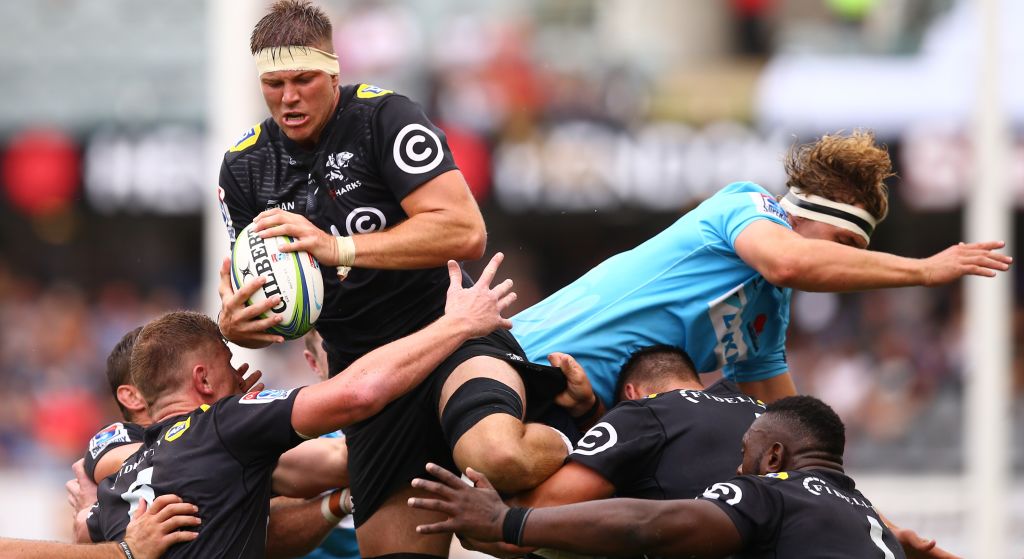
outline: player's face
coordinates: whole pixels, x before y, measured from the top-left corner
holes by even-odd
[[[755,421],[744,435],[742,441],[742,452],[743,458],[741,464],[737,470],[737,474],[741,475],[745,474],[762,475],[767,472],[767,455],[771,446],[768,435],[764,430],[757,425],[757,421]]]
[[[260,78],[263,96],[273,118],[288,138],[300,144],[311,145],[317,142],[320,134],[334,110],[338,96],[338,76],[333,76],[321,71],[277,71],[263,74]]]
[[[225,343],[218,343],[214,350],[208,363],[209,371],[209,381],[214,390],[216,400],[238,393],[242,382],[242,376],[230,363],[232,354]]]
[[[864,238],[846,229],[825,223],[808,219],[796,217],[793,222],[793,230],[805,238],[824,240],[835,242],[856,248],[863,249],[867,247],[867,243]]]

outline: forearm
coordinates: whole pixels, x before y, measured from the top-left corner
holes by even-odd
[[[309,553],[318,546],[337,524],[326,520],[321,511],[320,497],[308,501],[278,497],[271,500],[270,520],[268,530],[266,557],[277,558],[300,557]]]
[[[807,291],[838,292],[921,285],[926,282],[923,261],[916,259],[902,257],[882,252],[859,249],[833,242],[811,239],[801,239],[795,246],[786,249],[786,254],[776,274],[778,278],[776,285]]]
[[[474,260],[481,257],[486,243],[486,234],[477,220],[466,219],[455,209],[439,209],[412,215],[409,219],[385,231],[356,235],[351,238],[355,244],[355,267],[382,269],[416,269],[443,266],[447,260]]]
[[[722,544],[712,526],[704,531],[697,521],[693,510],[698,501],[648,501],[633,499],[616,499],[575,504],[559,507],[534,509],[528,518],[523,533],[522,546],[558,549],[579,553],[597,555],[654,554],[659,555],[705,555]]]
[[[349,485],[347,451],[347,446],[344,439],[319,438],[306,441],[283,454],[279,460],[272,477],[274,493],[289,497],[311,498],[325,491]]]
[[[65,558],[82,559],[123,559],[124,555],[116,543],[107,543],[86,545],[39,541],[21,540],[0,538],[0,557],[16,557],[20,559],[61,559]]]
[[[374,415],[390,402],[407,392],[425,379],[439,364],[473,334],[466,325],[447,316],[443,316],[422,330],[378,348],[362,357],[330,380],[302,389],[295,406],[304,410],[300,417],[293,410],[293,425],[296,431],[308,436],[317,435],[340,429]]]

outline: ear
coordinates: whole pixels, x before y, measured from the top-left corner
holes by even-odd
[[[319,377],[323,376],[316,358],[309,350],[303,350],[303,355],[310,369]]]
[[[633,383],[627,383],[623,386],[624,400],[634,400],[641,399],[646,395],[641,393],[640,389]]]
[[[336,75],[331,75],[331,83],[333,88],[336,89],[338,88],[340,81],[340,75],[338,74],[334,74]]]
[[[776,441],[762,457],[760,467],[761,471],[769,473],[785,471],[784,465],[786,457],[786,450],[784,444]]]
[[[192,388],[199,394],[203,396],[214,396],[214,389],[210,382],[209,376],[209,372],[203,364],[196,364],[191,371],[191,378]]]
[[[116,392],[116,398],[121,405],[128,410],[135,414],[146,410],[147,406],[144,399],[138,389],[132,385],[122,384],[117,387]]]

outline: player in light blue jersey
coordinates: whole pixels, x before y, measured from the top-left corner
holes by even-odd
[[[794,146],[786,158],[789,192],[779,201],[757,183],[739,182],[728,185],[653,238],[631,250],[612,257],[557,293],[513,317],[515,335],[531,360],[541,361],[554,351],[573,355],[586,371],[598,396],[607,405],[613,404],[617,373],[630,354],[640,347],[661,344],[682,346],[702,373],[720,369],[746,392],[767,402],[796,393],[784,356],[791,290],[842,291],[947,283],[965,275],[992,276],[1009,268],[1012,258],[992,251],[1004,246],[1003,241],[956,245],[927,259],[912,259],[864,249],[888,209],[885,179],[893,175],[886,148],[877,146],[871,133],[858,131],[848,135],[827,135],[814,143]]]

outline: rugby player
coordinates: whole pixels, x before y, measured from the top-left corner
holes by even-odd
[[[932,286],[950,282],[965,275],[992,276],[1009,268],[1012,258],[995,252],[1004,242],[960,243],[926,259],[911,259],[866,249],[877,224],[886,217],[888,206],[886,179],[893,175],[888,152],[875,144],[872,133],[857,131],[849,135],[827,135],[810,144],[794,146],[786,158],[789,191],[779,201],[757,183],[733,182],[686,214],[666,230],[632,250],[614,256],[548,298],[513,317],[516,336],[530,359],[539,359],[555,350],[573,355],[588,373],[596,393],[607,404],[612,402],[616,374],[632,350],[658,343],[683,347],[701,373],[720,369],[747,393],[766,402],[797,393],[786,362],[784,349],[792,289],[811,291],[847,291],[918,285]]]
[[[595,555],[621,555],[641,553],[660,556],[743,557],[757,558],[850,557],[906,557],[902,545],[843,469],[844,425],[828,405],[810,396],[786,397],[770,404],[743,437],[743,459],[736,477],[710,485],[698,499],[664,500],[615,499],[538,509],[507,507],[484,476],[472,470],[466,471],[475,489],[447,471],[430,463],[426,469],[441,482],[416,479],[412,484],[433,494],[432,499],[410,498],[410,506],[443,512],[448,520],[416,528],[423,533],[453,532],[476,541],[542,547]],[[921,547],[934,547],[933,541]]]
[[[652,499],[680,499],[696,497],[713,482],[730,476],[742,458],[740,450],[742,437],[756,417],[764,412],[764,405],[743,394],[733,382],[724,379],[707,388],[703,386],[688,356],[680,349],[669,346],[652,346],[639,349],[631,355],[619,376],[620,387],[617,393],[621,402],[610,411],[578,442],[567,463],[538,487],[511,500],[520,506],[551,506],[619,496]]]
[[[168,314],[146,325],[137,338],[131,359],[132,376],[156,423],[146,429],[144,445],[124,463],[116,475],[100,484],[98,505],[87,522],[93,541],[116,541],[122,537],[124,528],[139,499],[175,493],[198,506],[203,517],[199,537],[185,545],[171,547],[167,557],[262,557],[265,551],[272,470],[282,454],[305,439],[327,433],[374,415],[392,400],[415,387],[446,357],[465,341],[509,324],[499,313],[515,300],[509,279],[491,289],[490,285],[502,258],[499,254],[486,266],[477,285],[463,289],[461,268],[452,260],[448,264],[450,286],[444,314],[427,327],[369,353],[331,380],[299,389],[252,391],[238,397],[239,374],[230,364],[231,354],[215,323],[201,314],[183,311]]]
[[[198,537],[198,533],[181,529],[201,524],[195,505],[183,502],[177,495],[163,495],[153,500],[151,505],[143,499],[127,525],[124,538],[117,543],[87,544],[68,544],[53,542],[0,538],[0,557],[25,559],[158,559],[171,545],[192,541]]]
[[[330,21],[321,10],[301,0],[280,0],[254,28],[250,43],[270,117],[252,128],[225,154],[219,180],[219,196],[229,240],[253,221],[260,237],[288,235],[295,239],[284,250],[307,250],[328,270],[338,266],[338,274],[325,273],[325,304],[315,327],[323,336],[331,373],[336,374],[368,351],[420,329],[443,313],[446,260],[479,259],[485,250],[486,233],[482,216],[448,148],[445,136],[411,100],[390,90],[368,84],[340,85]],[[428,459],[451,468],[472,466],[488,473],[504,490],[517,491],[535,486],[562,465],[569,447],[557,431],[540,424],[523,424],[566,387],[558,370],[517,369],[525,360],[517,341],[503,327],[459,348],[421,385],[372,418],[346,428],[359,546],[364,557],[403,552],[447,555],[449,538],[418,536],[413,529],[428,513],[408,510],[403,501],[413,492],[408,483]],[[277,318],[257,318],[279,301],[274,297],[248,308],[243,303],[262,285],[256,280],[233,292],[226,259],[221,269],[219,329],[229,341],[255,349],[284,339],[265,331]],[[582,415],[591,408],[590,402],[573,402],[569,413]]]
[[[145,403],[132,381],[129,369],[131,352],[141,327],[126,333],[108,356],[106,372],[113,396],[118,403],[126,421],[109,425],[94,436],[84,457],[73,464],[72,470],[76,477],[65,485],[73,512],[73,533],[77,542],[86,543],[91,541],[86,521],[96,500],[96,485],[104,478],[115,473],[126,459],[137,451],[142,442],[145,428],[153,423]],[[271,558],[300,556],[315,549],[338,523],[333,519],[346,514],[341,499],[342,491],[336,489],[314,501],[276,496],[271,502],[267,555]],[[335,438],[321,438],[304,442],[283,454],[273,472],[273,487],[275,494],[308,497],[348,484],[347,469],[347,450],[344,442]],[[238,368],[238,376],[243,378],[240,392],[259,391],[263,389],[263,383],[256,383],[263,373],[256,371],[244,378],[248,365],[244,364]],[[355,549],[354,536],[345,548]],[[327,543],[339,544],[334,537]]]

